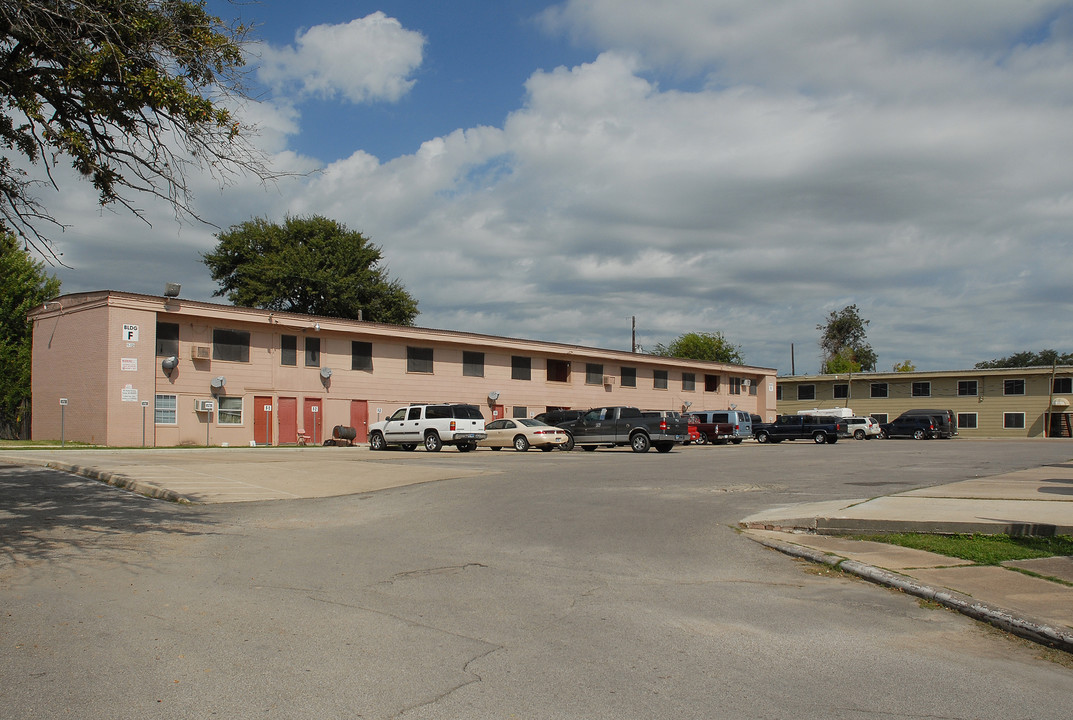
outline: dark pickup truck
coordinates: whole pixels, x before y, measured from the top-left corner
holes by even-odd
[[[570,437],[562,449],[571,450],[576,445],[589,452],[600,446],[630,446],[634,452],[643,453],[654,447],[661,453],[669,452],[677,444],[683,444],[688,437],[688,427],[685,419],[676,413],[666,416],[646,417],[639,408],[622,406],[591,408],[576,420],[559,423],[557,426],[567,431]]]
[[[811,439],[817,444],[834,443],[847,432],[846,421],[833,417],[802,415],[783,415],[776,418],[775,423],[762,423],[753,427],[754,436],[759,443],[777,443],[784,440]]]

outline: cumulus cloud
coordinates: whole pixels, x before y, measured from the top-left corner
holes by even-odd
[[[420,33],[403,28],[399,21],[379,11],[362,18],[336,25],[318,25],[297,33],[294,44],[278,48],[265,44],[260,50],[260,63],[257,73],[259,79],[280,94],[295,92],[298,96],[324,99],[343,98],[353,103],[373,101],[397,101],[411,89],[415,81],[410,76],[421,65],[425,39]]]
[[[588,63],[533,71],[526,84],[524,102],[497,127],[469,127],[428,139],[416,153],[382,161],[361,149],[268,196],[259,188],[237,187],[213,206],[223,226],[256,215],[323,214],[347,223],[382,245],[389,269],[421,300],[420,325],[627,349],[632,315],[646,348],[689,331],[722,331],[756,365],[789,370],[790,345],[795,343],[797,372],[819,368],[816,325],[844,305],[858,304],[883,368],[909,358],[922,370],[968,368],[976,361],[1062,343],[1070,293],[1065,266],[1073,248],[1073,38],[1069,4],[1054,2],[871,2],[770,3],[669,0],[658,5],[624,0],[570,0],[542,17],[545,26],[599,48]],[[302,83],[303,92],[346,95],[352,101],[390,95],[347,60],[347,77],[333,76],[325,54],[333,45],[312,29],[268,59],[281,80]],[[409,37],[410,59],[381,75],[402,83],[420,62],[421,36]],[[352,40],[368,31],[366,20],[332,28]],[[392,35],[406,32],[379,14],[371,16]]]

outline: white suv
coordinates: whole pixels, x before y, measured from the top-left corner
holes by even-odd
[[[869,439],[880,436],[882,431],[878,423],[870,416],[866,417],[849,417],[844,419],[847,425],[847,433],[858,440]]]
[[[467,452],[476,448],[478,441],[486,438],[484,417],[477,406],[463,404],[438,404],[434,405],[414,405],[397,409],[387,420],[372,423],[369,430],[369,442],[371,450],[383,450],[392,445],[400,446],[404,450],[413,450],[421,442],[429,452],[437,452],[445,445],[455,445],[460,452]]]

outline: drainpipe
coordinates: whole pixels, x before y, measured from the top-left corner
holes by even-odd
[[[1044,433],[1044,437],[1045,439],[1049,437],[1049,427],[1053,410],[1053,391],[1056,372],[1057,357],[1052,362],[1052,373],[1050,377],[1050,383],[1048,400],[1048,404],[1045,412]]]

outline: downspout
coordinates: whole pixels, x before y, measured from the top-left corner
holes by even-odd
[[[1057,357],[1052,362],[1052,373],[1050,379],[1048,402],[1045,412],[1044,433],[1044,437],[1046,440],[1049,436],[1049,429],[1053,407],[1054,381],[1055,381]]]

